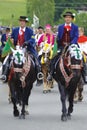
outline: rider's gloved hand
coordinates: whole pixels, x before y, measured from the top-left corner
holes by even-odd
[[[23,48],[28,46],[28,42],[24,42],[22,48],[23,46]]]

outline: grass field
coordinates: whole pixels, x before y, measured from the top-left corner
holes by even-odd
[[[26,15],[26,0],[0,0],[0,25],[4,25],[8,26],[13,25],[17,25],[19,16],[22,15]]]

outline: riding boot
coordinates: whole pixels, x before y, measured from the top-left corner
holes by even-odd
[[[59,58],[58,53],[51,61],[49,70],[49,74],[47,78],[48,81],[52,81],[53,76],[52,78],[52,76],[54,72],[55,68],[55,64],[56,62]]]
[[[3,64],[2,69],[2,74],[1,81],[2,79],[4,83],[7,82],[9,71],[10,61],[9,56],[5,64]]]
[[[52,81],[53,76],[52,78],[52,76],[55,68],[55,65],[51,62],[49,75],[48,75],[47,79],[48,81]]]

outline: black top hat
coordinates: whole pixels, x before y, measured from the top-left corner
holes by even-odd
[[[71,12],[66,12],[63,16],[63,17],[70,16],[73,18],[76,16]]]
[[[26,22],[30,22],[29,21],[28,17],[24,16],[20,16],[19,21],[23,21],[22,20]]]

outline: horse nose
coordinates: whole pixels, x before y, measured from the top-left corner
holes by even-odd
[[[45,63],[47,60],[47,58],[44,58]]]

